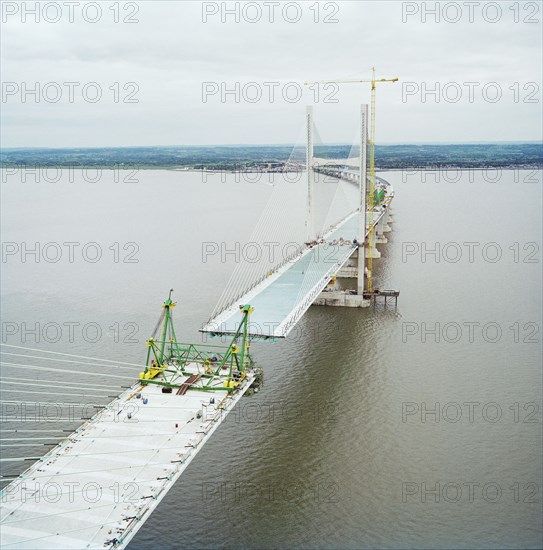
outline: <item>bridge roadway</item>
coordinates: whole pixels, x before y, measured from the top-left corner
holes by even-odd
[[[215,335],[227,335],[235,332],[239,316],[239,305],[250,303],[254,309],[248,333],[255,338],[272,339],[285,338],[329,282],[332,276],[338,272],[357,248],[353,241],[358,235],[358,211],[354,212],[323,236],[324,242],[310,248],[306,247],[299,256],[278,269],[246,293],[227,309],[219,314],[202,327],[201,331]],[[385,180],[378,178],[379,182],[387,185],[387,198],[385,202],[388,209],[393,196],[393,190]],[[374,213],[373,225],[375,227],[386,213],[385,208]],[[366,212],[366,238],[369,233],[370,213]]]
[[[183,395],[162,392],[160,386],[135,384],[42,457],[25,457],[36,462],[2,491],[0,501],[0,548],[8,550],[69,549],[122,549],[126,546],[223,420],[254,381],[254,373],[250,371],[232,395],[226,397],[223,385],[227,376],[217,376],[212,385],[216,390],[199,391],[193,388]],[[201,365],[192,364],[187,367],[195,373],[202,369]]]

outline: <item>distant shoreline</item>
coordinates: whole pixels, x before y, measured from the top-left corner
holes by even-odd
[[[32,165],[28,164],[14,165],[4,165],[0,164],[0,170],[79,170],[94,170],[129,171],[150,170],[195,173],[205,173],[211,175],[230,173],[235,174],[245,173],[249,174],[262,173],[278,174],[283,173],[293,173],[297,171],[293,170],[276,170],[272,171],[253,169],[219,169],[215,170],[187,167],[143,165],[126,166],[104,165]],[[376,171],[383,172],[422,171],[473,170],[543,170],[543,163],[537,164],[526,164],[468,165],[413,166],[408,165],[400,167],[375,167]]]
[[[37,148],[17,149],[0,149],[0,169],[43,168],[139,170],[160,170],[222,172],[259,172],[270,173],[298,171],[305,166],[305,146],[279,146],[153,147],[42,149]],[[543,165],[543,143],[495,143],[490,144],[390,145],[375,146],[376,166],[378,170],[515,169],[541,169]],[[314,156],[323,159],[344,159],[343,163],[348,164],[350,159],[357,159],[359,147],[355,145],[321,144],[314,146]]]

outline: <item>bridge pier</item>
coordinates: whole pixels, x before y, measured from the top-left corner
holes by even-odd
[[[390,203],[389,205],[386,209],[384,216],[383,232],[388,232],[392,231],[392,229],[388,224],[393,222],[392,216],[390,210]]]
[[[384,234],[382,227],[380,232],[379,233],[378,228],[376,228],[376,232],[374,238],[374,243],[377,244],[384,244],[388,243],[388,240]]]
[[[381,256],[381,254],[376,247],[376,244],[381,242],[378,240],[376,235],[374,235],[373,241],[371,250],[369,247],[369,243],[367,241],[365,244],[365,252],[366,258],[370,257],[370,255],[372,259],[379,259]],[[382,242],[388,242],[386,239]]]
[[[391,232],[391,227],[387,224],[390,220],[389,207],[385,208],[381,217],[376,225],[375,230],[375,234],[374,241],[379,244],[386,244],[388,241],[384,233]]]
[[[386,217],[387,215],[387,222],[386,220],[387,225],[394,222],[393,216],[393,212],[391,211],[391,207],[390,202],[387,208],[387,210]],[[391,228],[388,229],[391,230]]]
[[[376,298],[377,294],[370,296],[364,291],[367,275],[367,267],[364,267],[364,260],[368,258],[377,259],[381,258],[381,254],[376,245],[388,243],[385,233],[393,231],[389,224],[393,222],[389,202],[386,209],[375,226],[371,249],[367,240],[364,245],[355,250],[347,261],[337,273],[335,277],[314,301],[313,305],[344,307],[368,307]],[[360,265],[364,271],[364,277],[359,277],[361,269]],[[353,289],[353,280],[356,280],[356,289]],[[382,294],[386,300],[389,294]],[[395,293],[389,297],[398,297]],[[381,292],[377,296],[381,297]],[[384,291],[388,293],[393,291]]]
[[[377,232],[378,235],[382,235],[383,233],[390,232],[392,228],[388,225],[389,219],[389,215],[388,208],[386,208],[381,218],[378,223],[376,228]]]
[[[345,291],[323,291],[312,304],[315,305],[345,307],[352,307],[361,308],[370,306],[371,301],[358,294],[357,295],[353,289],[352,293]]]

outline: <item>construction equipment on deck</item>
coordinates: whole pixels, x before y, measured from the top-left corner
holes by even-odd
[[[147,342],[148,349],[145,370],[141,372],[139,378],[142,384],[154,384],[169,388],[177,388],[177,395],[183,395],[190,389],[202,391],[218,389],[213,383],[228,368],[228,376],[221,388],[230,393],[245,377],[246,371],[252,364],[249,352],[250,346],[248,332],[249,317],[253,310],[249,304],[239,306],[242,318],[229,346],[219,346],[184,344],[177,341],[171,311],[176,305],[171,298],[173,290],[171,288],[168,299],[163,304],[164,311],[159,322],[162,322],[161,339],[150,338]],[[195,374],[185,368],[189,365],[196,366],[199,372]],[[206,379],[203,383],[195,385],[200,379]]]

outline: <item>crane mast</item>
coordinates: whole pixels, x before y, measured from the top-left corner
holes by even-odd
[[[368,202],[370,209],[368,243],[367,266],[368,270],[367,287],[367,292],[373,292],[373,286],[372,278],[373,270],[373,255],[372,253],[374,245],[374,223],[375,173],[375,121],[376,101],[375,68],[372,68],[371,93],[370,135],[369,143],[370,147],[369,188],[369,195],[370,201]]]

